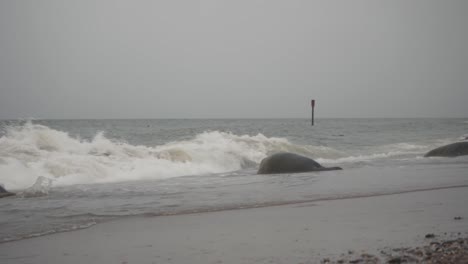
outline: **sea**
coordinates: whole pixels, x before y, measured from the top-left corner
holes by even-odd
[[[454,142],[466,140],[468,136],[468,119],[317,119],[312,127],[309,119],[132,119],[128,120],[0,120],[0,184],[18,195],[0,199],[0,243],[86,228],[105,222],[128,217],[158,217],[177,214],[187,214],[261,207],[297,203],[404,193],[424,190],[468,186],[468,156],[453,158],[425,158],[424,154],[433,148]],[[324,166],[340,166],[344,170],[290,174],[256,175],[261,159],[278,152],[292,152],[312,158]]]

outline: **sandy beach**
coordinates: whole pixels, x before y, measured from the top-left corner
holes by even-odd
[[[442,240],[453,239],[468,235],[468,210],[466,205],[468,194],[468,187],[459,187],[371,197],[283,205],[270,207],[156,217],[135,217],[99,224],[88,229],[0,244],[0,263],[205,263],[315,263],[340,261],[344,258],[347,263],[363,252],[378,255],[385,264],[389,256],[381,256],[383,251],[396,248],[422,246],[433,240]],[[426,238],[426,234],[434,234],[434,238]]]
[[[0,0],[0,264],[257,264],[374,264],[381,263],[468,264],[468,0],[356,1],[120,1]]]

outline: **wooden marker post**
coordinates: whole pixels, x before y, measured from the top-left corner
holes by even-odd
[[[311,112],[312,110],[311,115],[311,126],[315,125],[314,124],[314,112],[315,104],[315,100],[311,100],[311,108],[312,108]]]

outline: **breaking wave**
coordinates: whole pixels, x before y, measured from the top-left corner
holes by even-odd
[[[379,146],[365,150],[361,153],[348,153],[330,147],[294,144],[284,138],[267,137],[262,134],[252,135],[238,135],[226,132],[214,131],[200,133],[188,140],[171,142],[157,146],[133,145],[107,138],[103,132],[97,133],[91,141],[72,137],[67,132],[55,130],[46,126],[28,122],[23,125],[8,127],[0,140],[0,183],[10,190],[26,190],[25,196],[46,195],[51,186],[129,181],[141,180],[162,179],[181,176],[224,173],[249,168],[255,168],[265,156],[278,152],[292,152],[307,156],[325,163],[351,163],[404,155],[419,155],[428,150],[428,146],[401,143]]]
[[[396,144],[391,144],[373,147],[369,149],[365,149],[360,153],[355,153],[349,156],[332,159],[322,158],[318,159],[319,162],[332,163],[350,163],[372,161],[372,160],[393,158],[395,157],[404,159],[409,157],[413,158],[422,155],[430,149],[430,146],[426,145],[415,144],[405,143],[394,143]]]
[[[318,156],[331,158],[341,155],[338,151],[325,147],[301,146],[290,143],[287,139],[281,138],[267,137],[261,134],[255,136],[241,135],[216,131],[206,132],[196,135],[191,140],[172,142],[154,147],[144,146],[137,146],[109,139],[101,132],[89,141],[71,137],[68,133],[52,129],[46,126],[29,122],[21,126],[9,127],[0,139],[0,183],[4,184],[8,189],[25,189],[34,185],[43,186],[37,183],[38,177],[42,176],[41,183],[46,182],[44,178],[53,180],[53,185],[67,185],[155,179],[161,179],[180,176],[219,173],[234,171],[250,167],[255,167],[263,158],[272,153],[282,151],[288,151],[310,156]]]

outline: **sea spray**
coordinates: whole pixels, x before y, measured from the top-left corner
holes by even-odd
[[[49,194],[49,191],[52,186],[52,184],[53,180],[42,176],[39,176],[36,181],[32,186],[21,192],[17,195],[24,198],[37,197],[45,196]]]
[[[31,122],[27,122],[21,125],[7,127],[0,138],[0,182],[11,190],[23,190],[33,185],[39,175],[52,180],[54,186],[145,180],[164,179],[181,176],[226,173],[248,168],[255,168],[264,157],[277,152],[291,152],[310,157],[324,164],[357,164],[392,158],[412,158],[421,156],[432,147],[447,141],[447,139],[434,140],[430,143],[396,143],[366,146],[349,150],[345,148],[306,144],[296,144],[283,137],[268,137],[260,133],[252,135],[238,135],[230,132],[212,131],[199,132],[184,140],[177,140],[153,146],[145,145],[133,145],[124,141],[107,137],[104,132],[98,132],[92,137],[82,139],[66,132]]]
[[[293,144],[285,138],[267,137],[261,134],[253,136],[247,135],[237,135],[227,132],[211,131],[198,134],[191,139],[182,141],[176,141],[157,146],[151,146],[133,145],[107,138],[103,132],[99,132],[90,141],[72,137],[66,132],[53,129],[46,126],[28,122],[22,126],[10,127],[0,139],[0,181],[11,189],[24,189],[34,185],[39,174],[52,181],[55,186],[140,180],[161,179],[180,176],[219,173],[234,171],[248,167],[253,167],[269,154],[282,151],[293,152],[312,157],[317,156],[332,158],[340,157],[342,153],[331,148],[320,146],[302,146]]]

